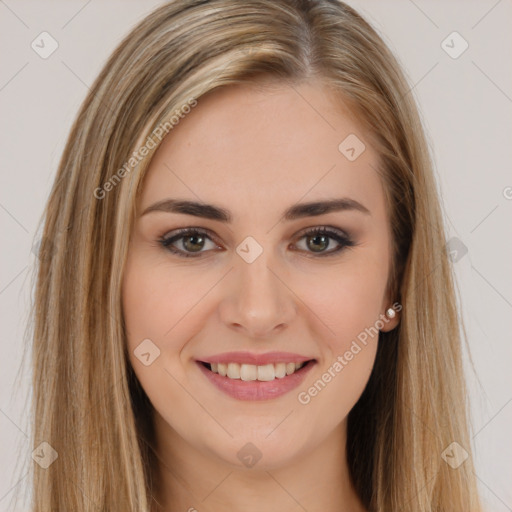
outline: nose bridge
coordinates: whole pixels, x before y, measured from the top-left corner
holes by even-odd
[[[295,310],[293,295],[285,285],[279,271],[279,265],[276,261],[271,250],[264,248],[253,239],[249,237],[237,247],[237,254],[232,275],[235,284],[231,289],[231,295],[225,303],[222,311],[223,321],[232,327],[245,329],[250,336],[259,337],[268,335],[276,328],[290,323]]]

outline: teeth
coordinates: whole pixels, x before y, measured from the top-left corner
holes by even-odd
[[[240,376],[241,380],[246,381],[252,381],[257,380],[258,376],[258,367],[254,365],[242,364],[240,370]]]
[[[272,364],[266,364],[268,365],[261,366],[257,366],[258,376],[258,380],[261,381],[269,381],[274,380],[275,376],[275,372],[274,365]]]
[[[276,379],[277,378],[282,378],[286,376],[286,363],[276,363],[275,366],[274,371]]]
[[[282,378],[293,373],[303,367],[305,363],[284,363],[268,364],[259,366],[247,364],[230,363],[226,364],[222,363],[210,363],[211,372],[217,373],[221,376],[233,379],[240,379],[244,381],[271,381],[277,378]]]
[[[240,377],[240,365],[237,363],[229,363],[227,366],[227,377],[231,378],[232,379],[239,379]]]
[[[226,376],[227,374],[227,365],[222,363],[218,363],[218,374],[222,376]],[[212,370],[213,372],[213,367]]]

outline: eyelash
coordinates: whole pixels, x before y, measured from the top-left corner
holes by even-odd
[[[188,258],[200,258],[203,253],[209,251],[196,252],[197,256],[187,253],[172,246],[174,242],[188,236],[204,235],[213,242],[216,243],[215,238],[209,230],[196,228],[183,228],[178,230],[170,237],[162,237],[157,240],[165,249],[179,257]],[[350,236],[339,230],[323,226],[319,226],[302,233],[298,240],[309,236],[328,235],[328,237],[333,239],[341,245],[334,250],[324,253],[317,253],[309,252],[315,257],[327,257],[333,255],[342,251],[348,247],[352,247],[356,245]]]

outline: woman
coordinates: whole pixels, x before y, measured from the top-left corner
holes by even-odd
[[[439,203],[423,130],[408,85],[396,61],[379,36],[354,10],[339,1],[177,1],[164,5],[141,22],[117,48],[92,87],[71,132],[47,207],[36,296],[34,350],[34,448],[46,441],[58,456],[50,464],[34,466],[34,510],[228,510],[479,511],[467,424],[458,317]]]

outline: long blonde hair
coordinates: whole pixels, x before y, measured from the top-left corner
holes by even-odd
[[[151,405],[134,375],[126,353],[126,333],[121,305],[121,282],[136,205],[146,169],[160,142],[151,134],[194,100],[200,105],[202,95],[229,84],[256,83],[268,78],[291,85],[318,78],[330,86],[364,125],[380,158],[394,247],[389,283],[392,298],[403,305],[400,326],[381,337],[374,369],[364,393],[349,415],[347,453],[352,480],[365,506],[372,511],[480,511],[470,446],[467,398],[461,359],[460,322],[450,264],[445,247],[445,232],[429,153],[417,108],[400,66],[375,30],[349,6],[334,0],[177,0],[161,6],[137,25],[115,50],[91,88],[73,125],[45,211],[34,305],[33,362],[33,449],[47,441],[59,455],[47,470],[33,463],[33,511],[149,511],[154,509]],[[455,441],[470,455],[458,468],[449,467],[440,454]],[[145,144],[149,148],[145,157],[131,161],[135,151]]]

